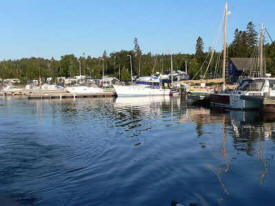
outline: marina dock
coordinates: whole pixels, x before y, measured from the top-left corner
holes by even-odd
[[[108,92],[96,93],[93,94],[89,93],[85,94],[85,93],[80,94],[76,94],[70,93],[63,91],[46,91],[48,90],[42,91],[37,91],[23,90],[20,90],[16,91],[4,91],[0,92],[0,96],[22,96],[27,98],[28,99],[56,99],[71,98],[75,99],[76,98],[91,98],[110,97],[114,97],[116,96],[115,92],[109,91]]]
[[[255,102],[260,102],[262,104],[262,108],[264,112],[274,112],[275,110],[275,98],[271,97],[254,96],[242,96],[241,99]]]
[[[275,98],[264,98],[263,103],[263,108],[265,112],[274,112],[275,110]]]

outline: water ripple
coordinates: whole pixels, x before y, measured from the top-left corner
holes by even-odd
[[[240,205],[261,205],[263,198],[266,204],[274,202],[273,192],[274,188],[273,176],[274,172],[275,125],[270,119],[266,120],[260,114],[251,112],[234,111],[227,113],[216,112],[208,109],[189,106],[182,98],[155,98],[89,99],[32,101],[8,99],[0,100],[0,200],[23,205],[129,205],[133,206],[148,205],[170,205],[172,201],[188,205],[192,203],[199,205]]]

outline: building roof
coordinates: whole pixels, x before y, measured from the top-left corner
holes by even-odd
[[[258,59],[256,58],[230,58],[230,59],[235,66],[238,70],[246,71],[255,70],[256,67],[257,69]]]

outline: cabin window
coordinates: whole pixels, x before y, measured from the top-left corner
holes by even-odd
[[[265,81],[263,80],[254,80],[251,84],[250,82],[248,89],[247,87],[247,91],[261,91],[264,85]]]
[[[270,88],[273,90],[275,90],[275,80],[269,80]]]

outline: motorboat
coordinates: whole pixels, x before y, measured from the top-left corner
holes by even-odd
[[[205,84],[201,84],[200,86],[190,86],[187,95],[188,93],[188,99],[190,99],[194,101],[203,101],[207,99],[210,95],[214,93],[214,89],[210,87],[205,86]]]
[[[102,93],[105,91],[101,88],[94,87],[82,86],[73,86],[71,87],[66,87],[65,90],[66,91],[73,94],[95,94]]]
[[[65,88],[63,87],[58,85],[52,84],[44,84],[41,86],[41,90],[47,90],[51,91],[62,90]]]
[[[263,105],[263,100],[265,96],[269,96],[271,98],[275,98],[275,78],[269,78],[263,77],[261,78],[250,78],[244,79],[236,89],[230,92],[223,92],[216,94],[211,94],[209,98],[211,106],[224,108],[235,109],[260,109]]]
[[[9,92],[13,92],[20,91],[23,89],[21,88],[17,88],[16,86],[12,85],[7,85],[6,87],[2,88],[2,91]]]

